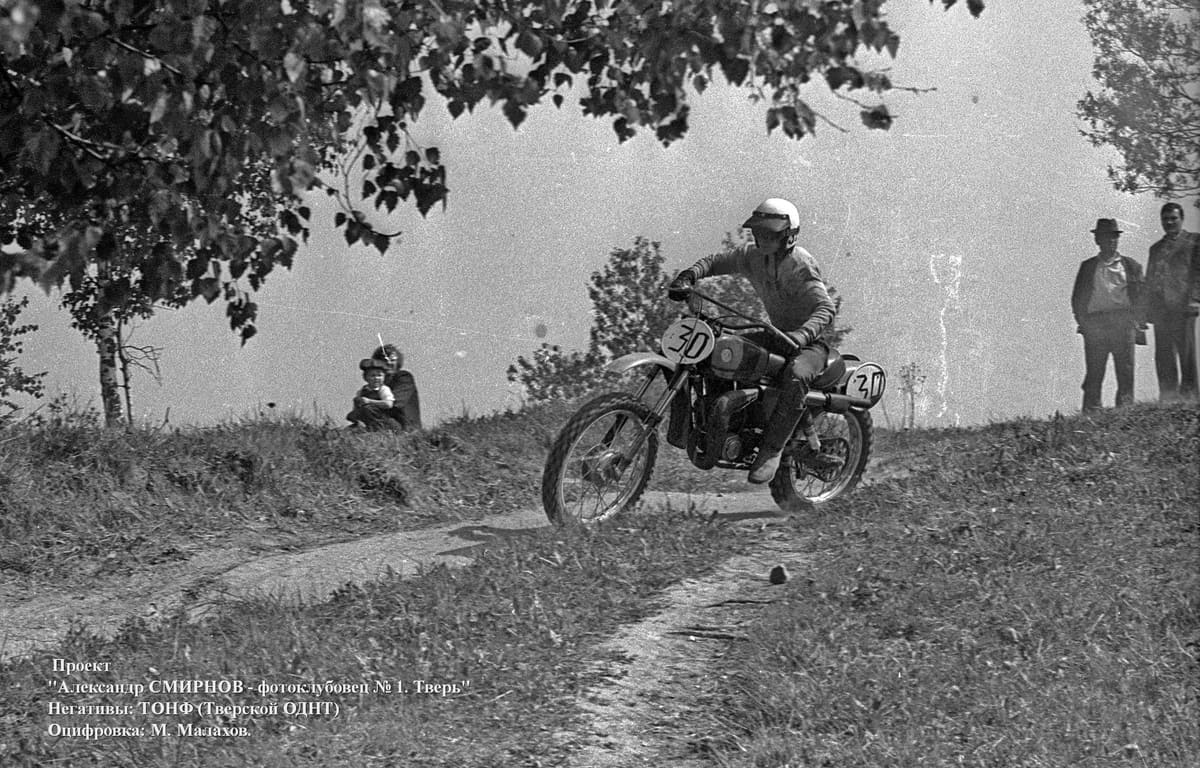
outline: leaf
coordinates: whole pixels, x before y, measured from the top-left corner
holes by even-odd
[[[376,157],[371,153],[365,153],[362,159],[362,166],[364,170],[370,170],[374,168],[376,164]]]
[[[293,51],[289,51],[284,57],[283,64],[289,80],[294,83],[300,80],[304,77],[307,70],[307,63],[305,59],[297,54]]]
[[[515,130],[526,119],[527,111],[525,106],[510,98],[505,104],[503,108],[503,112]]]
[[[826,80],[830,89],[835,91],[847,84],[850,89],[857,89],[862,87],[864,82],[862,73],[855,68],[846,66],[832,67],[826,71]]]
[[[221,284],[218,279],[209,277],[199,280],[199,294],[204,298],[207,303],[211,304],[219,297],[221,290]]]
[[[864,109],[861,113],[861,118],[864,125],[871,129],[887,130],[892,126],[893,119],[885,105],[879,105],[869,109]]]
[[[154,124],[160,122],[167,111],[169,100],[168,92],[161,92],[156,99],[149,116],[149,123]]]
[[[734,85],[741,85],[745,80],[749,72],[749,61],[740,57],[736,57],[722,62],[722,69],[729,82]]]
[[[541,38],[527,30],[523,30],[518,36],[516,43],[517,48],[531,58],[536,60],[541,54],[544,48],[544,44]]]
[[[465,108],[462,102],[454,99],[450,99],[447,104],[447,109],[453,119],[458,118],[463,112]]]
[[[371,235],[374,246],[382,256],[386,251],[390,243],[390,237],[382,233],[375,232]]]
[[[303,231],[304,227],[297,216],[295,212],[289,209],[284,209],[279,214],[279,220],[289,233],[296,234]]]

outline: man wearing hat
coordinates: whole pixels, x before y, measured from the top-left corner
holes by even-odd
[[[1113,357],[1117,383],[1116,406],[1123,406],[1133,402],[1135,337],[1140,329],[1138,311],[1144,272],[1139,263],[1118,253],[1117,246],[1121,232],[1115,219],[1100,218],[1092,231],[1099,253],[1081,263],[1075,281],[1071,302],[1078,333],[1083,335],[1086,373],[1083,383],[1083,411],[1088,412],[1100,409],[1102,387],[1109,355]]]
[[[384,382],[388,371],[387,363],[370,357],[360,361],[359,365],[365,384],[356,394],[353,400],[353,409],[347,414],[346,419],[351,422],[351,426],[357,426],[369,429],[380,429],[389,428],[392,422],[387,413],[394,403],[394,396]]]

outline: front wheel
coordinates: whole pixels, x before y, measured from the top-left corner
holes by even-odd
[[[799,447],[786,456],[770,485],[772,497],[783,510],[791,512],[810,509],[849,493],[860,481],[869,457],[873,439],[873,428],[871,416],[868,411],[850,411],[844,414],[825,412],[816,416],[814,425],[821,442],[820,452],[814,452],[801,441]]]
[[[629,393],[615,392],[598,396],[584,404],[566,423],[552,445],[543,475],[542,496],[545,511],[552,524],[563,525],[575,522],[587,524],[597,523],[633,506],[644,491],[652,472],[658,449],[657,431],[649,429],[646,423],[651,411]]]

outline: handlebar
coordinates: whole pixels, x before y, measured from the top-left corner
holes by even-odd
[[[793,351],[799,350],[800,346],[795,340],[769,323],[758,320],[700,291],[693,285],[689,290],[690,295],[687,301],[688,309],[695,315],[703,320],[716,323],[729,330],[748,330],[758,328],[766,330],[774,334]],[[749,321],[746,325],[736,326],[721,322],[717,317],[706,315],[692,299],[699,299],[707,301],[731,313]]]

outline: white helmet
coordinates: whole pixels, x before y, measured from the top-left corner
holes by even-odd
[[[799,230],[799,212],[794,205],[786,200],[778,198],[771,198],[764,201],[755,208],[751,215],[743,224],[743,228],[749,228],[753,231],[763,231],[777,233],[787,230],[788,235],[787,247],[793,246]]]

